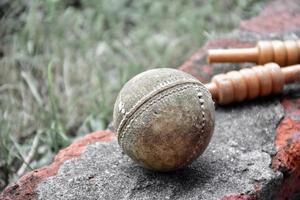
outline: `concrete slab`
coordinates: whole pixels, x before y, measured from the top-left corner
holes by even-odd
[[[260,190],[259,195],[264,199],[273,199],[284,177],[280,172],[275,172],[269,167],[271,163],[271,155],[274,146],[276,126],[283,117],[283,109],[279,102],[271,100],[270,101],[246,103],[242,105],[216,109],[216,127],[212,141],[204,154],[189,167],[172,173],[159,173],[146,170],[138,166],[121,152],[116,140],[109,142],[98,142],[89,146],[80,158],[67,161],[61,166],[57,175],[49,178],[40,184],[36,190],[38,199],[42,200],[57,199],[133,199],[204,199],[219,199],[230,193],[240,193],[254,195],[253,190]]]

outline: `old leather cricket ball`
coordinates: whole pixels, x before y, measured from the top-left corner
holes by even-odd
[[[162,68],[158,69],[152,69],[137,75],[127,82],[120,92],[115,103],[113,117],[119,144],[126,154],[143,167],[157,171],[172,171],[183,167],[189,164],[204,152],[210,141],[214,127],[214,104],[212,100],[211,95],[202,83],[192,76],[181,71],[167,68]]]

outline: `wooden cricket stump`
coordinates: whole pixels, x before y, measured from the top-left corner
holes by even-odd
[[[260,65],[265,64],[270,62],[274,62],[281,66],[287,66],[296,64],[300,63],[300,40],[294,40],[280,41],[276,40],[274,41],[259,41],[256,47],[251,48],[231,49],[216,49],[208,51],[208,62],[212,63],[215,62],[252,62],[256,63]]]
[[[240,102],[246,100],[250,100],[262,96],[266,96],[272,94],[277,94],[283,91],[284,85],[300,81],[300,65],[295,65],[283,68],[280,68],[279,64],[273,63],[269,63],[263,66],[256,66],[252,68],[248,68],[237,71],[232,71],[225,74],[219,74],[213,77],[211,82],[204,85],[207,87],[216,103],[223,105],[228,104],[235,102]]]

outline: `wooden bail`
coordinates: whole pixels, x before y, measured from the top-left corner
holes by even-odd
[[[291,40],[283,41],[276,40],[272,41],[259,41],[256,47],[251,48],[233,49],[216,49],[208,51],[208,62],[212,63],[215,62],[254,62],[261,65],[271,62],[275,62],[280,66],[286,66],[300,63],[300,40]]]
[[[280,93],[283,89],[285,84],[293,83],[300,80],[300,65],[296,65],[284,68],[281,69],[278,64],[274,63],[269,63],[263,66],[256,66],[252,68],[244,69],[237,71],[232,71],[225,74],[220,74],[213,77],[211,82],[205,85],[211,93],[213,97],[216,102],[222,105],[253,99],[257,97]]]

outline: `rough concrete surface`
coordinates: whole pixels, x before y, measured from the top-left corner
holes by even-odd
[[[190,166],[182,170],[170,173],[158,173],[143,169],[132,162],[126,155],[122,154],[116,140],[109,142],[99,142],[89,146],[80,158],[67,161],[60,168],[58,174],[44,181],[37,188],[38,199],[44,200],[53,199],[204,199],[218,199],[230,193],[242,193],[247,194],[252,192],[255,186],[257,190],[262,189],[260,193],[264,199],[272,199],[282,178],[282,174],[273,171],[269,166],[271,162],[270,152],[273,152],[276,126],[283,116],[283,109],[277,101],[266,101],[262,103],[248,103],[238,106],[222,108],[217,108],[216,115],[216,126],[213,138],[208,148],[202,156]],[[262,186],[266,183],[273,186],[268,187],[268,191],[265,195]]]

